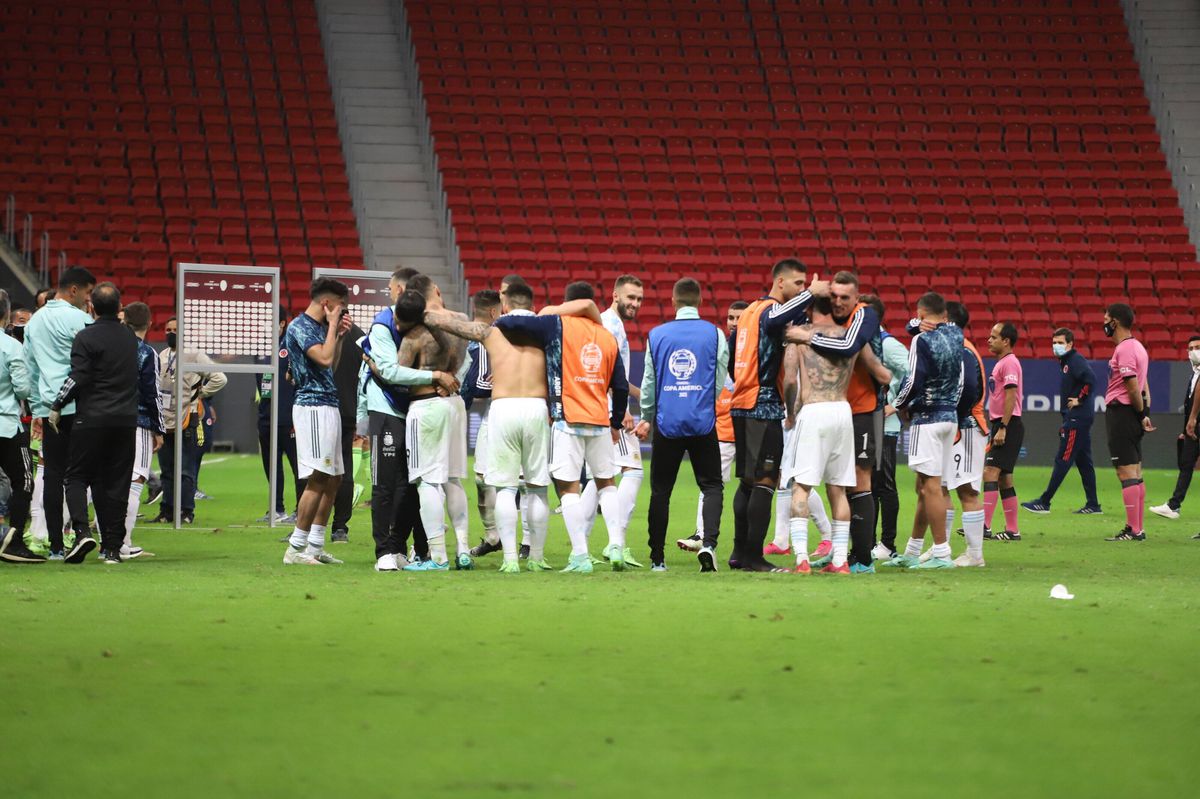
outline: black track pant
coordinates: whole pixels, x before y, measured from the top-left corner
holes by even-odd
[[[11,486],[11,496],[9,502],[9,523],[18,536],[22,535],[28,520],[33,486],[33,476],[27,435],[23,432],[12,438],[0,438],[0,468],[6,475]]]
[[[276,471],[277,475],[276,494],[274,505],[274,511],[281,514],[286,513],[285,502],[283,460],[287,457],[295,485],[296,504],[303,493],[307,480],[298,477],[298,464],[294,429],[279,427]],[[265,475],[269,483],[270,473],[270,429],[259,427],[260,452]]]
[[[61,416],[59,423],[59,432],[55,432],[46,419],[42,419],[42,428],[43,434],[41,455],[43,464],[43,510],[52,552],[62,552],[64,523],[63,510],[65,478],[69,461],[69,452],[74,418],[74,414],[67,416]]]
[[[896,465],[899,436],[885,434],[881,440],[881,451],[880,468],[873,473],[872,488],[877,510],[877,515],[880,521],[880,541],[894,552],[897,530],[897,520],[899,509],[899,500],[896,482]]]
[[[119,550],[124,541],[127,504],[135,457],[135,426],[119,427],[81,427],[72,431],[66,482],[66,495],[72,526],[77,536],[88,534],[87,489],[91,489],[103,550]]]
[[[356,424],[352,421],[348,424],[343,420],[341,437],[342,455],[344,469],[340,486],[335,499],[335,503],[330,530],[348,529],[349,523],[353,513],[353,503],[354,481],[352,453],[355,443]]]
[[[406,552],[410,532],[413,538],[413,546],[421,557],[428,557],[428,547],[420,517],[419,497],[416,487],[409,484],[405,436],[406,420],[379,412],[370,412],[369,425],[371,450],[372,516],[372,528],[377,558],[387,554],[402,554]]]
[[[723,498],[723,486],[720,451],[715,431],[705,436],[670,438],[662,434],[656,429],[653,436],[653,456],[650,469],[651,493],[648,514],[648,542],[653,563],[663,563],[666,534],[668,529],[670,500],[684,454],[690,458],[697,485],[703,495],[703,546],[715,548],[719,537]]]

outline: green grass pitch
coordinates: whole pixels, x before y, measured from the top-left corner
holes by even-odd
[[[1051,516],[1022,515],[1024,542],[986,544],[987,569],[849,577],[696,573],[694,559],[673,549],[667,573],[498,575],[496,555],[471,574],[375,574],[367,509],[357,510],[349,545],[331,548],[347,562],[342,567],[284,568],[277,533],[249,522],[264,512],[266,492],[257,457],[226,456],[206,463],[200,483],[216,499],[200,503],[197,530],[141,529],[135,539],[158,556],[116,567],[48,565],[0,568],[0,748],[6,764],[0,783],[6,796],[346,797],[637,796],[1132,797],[1186,795],[1200,712],[1200,600],[1192,505],[1176,523],[1149,514],[1147,543],[1107,543],[1101,539],[1123,525],[1118,486],[1108,469],[1100,475],[1105,516],[1071,516],[1082,502],[1077,476],[1070,476]],[[692,531],[696,491],[686,466],[675,494],[672,539]],[[1023,499],[1041,492],[1047,470],[1022,467],[1016,476]],[[567,537],[554,516],[548,559],[564,566]],[[643,557],[648,482],[629,535]],[[901,542],[911,521],[911,476],[902,466]],[[1150,473],[1148,497],[1156,505],[1169,493],[1173,474]],[[1050,587],[1062,581],[1075,594],[1074,601],[1050,600]],[[732,524],[726,508],[724,557]]]

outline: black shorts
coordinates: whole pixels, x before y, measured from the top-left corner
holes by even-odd
[[[990,420],[989,444],[984,466],[997,468],[1003,473],[1012,473],[1015,469],[1023,443],[1024,433],[1023,423],[1020,416],[1013,416],[1006,428],[1007,432],[1003,446],[996,446],[993,441],[1000,418]]]
[[[1142,451],[1141,444],[1144,433],[1140,416],[1130,405],[1114,403],[1107,406],[1106,413],[1106,427],[1111,463],[1116,466],[1140,464],[1142,460]]]
[[[866,468],[873,471],[879,468],[879,440],[882,434],[882,411],[868,413],[854,414],[852,418],[856,468]]]
[[[736,476],[740,478],[755,481],[770,479],[777,482],[779,478],[784,445],[783,440],[783,428],[780,420],[770,419],[758,419],[735,416],[732,418],[735,436],[735,462]]]

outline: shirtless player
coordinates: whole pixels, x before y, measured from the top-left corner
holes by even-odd
[[[413,386],[410,390],[410,403],[407,418],[406,438],[409,478],[417,487],[421,508],[421,517],[429,547],[430,559],[405,566],[406,571],[439,571],[449,569],[445,535],[445,518],[448,511],[456,536],[458,569],[472,569],[468,528],[468,500],[461,481],[467,474],[467,415],[462,397],[456,393],[443,397],[434,386]],[[441,333],[436,334],[425,327],[417,327],[404,338],[398,358],[401,365],[456,374],[465,356],[465,342]],[[427,275],[418,275],[409,279],[405,290],[424,295],[427,310],[465,320],[463,315],[449,312],[444,308],[440,290]]]
[[[425,317],[426,327],[480,343],[486,348],[492,372],[492,395],[487,432],[487,468],[484,478],[486,484],[496,489],[495,517],[503,550],[502,573],[520,573],[517,543],[518,488],[523,480],[526,486],[527,515],[531,529],[531,550],[527,565],[530,571],[549,571],[553,568],[544,559],[549,513],[548,501],[550,432],[547,401],[546,359],[542,348],[532,339],[517,331],[503,332],[497,327],[481,321],[469,321],[445,312],[430,312]],[[509,284],[502,296],[503,316],[532,316],[533,292],[527,284]]]

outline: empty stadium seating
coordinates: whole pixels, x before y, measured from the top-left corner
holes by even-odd
[[[311,265],[360,267],[362,258],[312,0],[284,4],[261,0],[113,0],[103,3],[10,0],[0,14],[0,191],[15,194],[21,213],[33,213],[37,231],[50,230],[53,248],[66,250],[69,260],[117,280],[129,296],[149,299],[162,320],[174,305],[174,263],[190,261],[283,266],[292,306],[306,301]]]
[[[571,279],[588,276],[600,284],[627,270],[649,278],[639,335],[669,312],[670,284],[681,273],[698,274],[711,287],[712,307],[757,293],[772,259],[797,253],[823,275],[848,267],[885,298],[893,324],[908,315],[917,295],[932,285],[966,301],[975,314],[969,334],[982,344],[992,319],[1011,316],[1024,328],[1018,354],[1044,356],[1053,326],[1084,328],[1083,348],[1097,344],[1098,312],[1106,302],[1131,299],[1153,356],[1162,357],[1175,329],[1191,329],[1189,288],[1198,269],[1129,43],[1118,0],[835,0],[803,2],[704,0],[410,0],[406,4],[439,156],[469,279],[478,287],[512,271],[539,278],[552,297]]]

